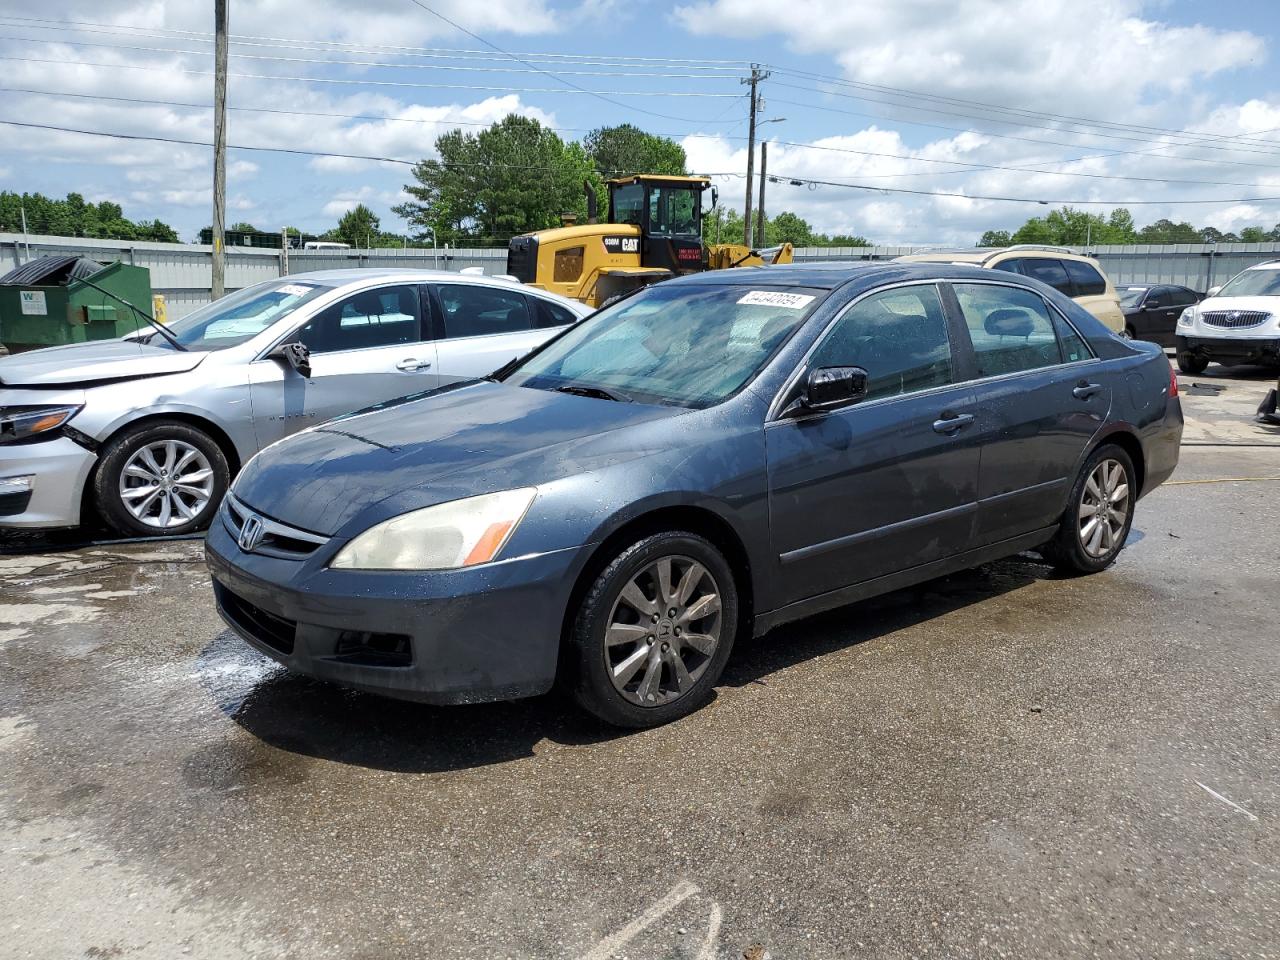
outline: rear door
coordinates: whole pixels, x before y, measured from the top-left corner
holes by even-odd
[[[980,544],[1001,541],[1051,525],[1060,515],[1079,460],[1104,421],[1111,405],[1111,384],[1084,341],[1059,312],[1033,291],[998,282],[953,282],[953,309],[958,308],[972,343],[978,376],[973,385],[978,412],[975,434],[983,447],[978,487],[977,539]]]
[[[874,293],[852,304],[828,331],[798,374],[801,381],[811,368],[856,365],[868,370],[869,393],[864,401],[840,410],[779,417],[765,425],[772,541],[779,565],[779,601],[786,604],[961,552],[970,545],[976,508],[980,448],[974,425],[979,410],[952,348],[952,333],[935,283],[906,285]]]
[[[487,375],[516,357],[529,352],[576,318],[562,305],[526,294],[518,286],[472,283],[430,284],[434,307],[433,313],[435,344],[439,375],[442,383]]]
[[[306,378],[281,361],[264,357],[250,364],[250,390],[257,438],[260,448],[293,432],[376,403],[428,389],[439,384],[434,343],[422,340],[422,315],[417,285],[399,284],[359,291],[312,315],[289,338],[304,343],[310,352],[311,376]]]

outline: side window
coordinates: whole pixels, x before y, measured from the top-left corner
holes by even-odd
[[[1019,258],[1013,258],[1001,261],[993,265],[993,269],[996,269],[1018,274],[1023,274],[1022,263],[1024,262]]]
[[[973,343],[980,378],[1051,366],[1062,362],[1053,319],[1043,299],[1032,291],[999,285],[955,283],[954,287]]]
[[[553,262],[553,282],[576,282],[582,274],[585,248],[581,246],[556,251]]]
[[[535,306],[535,327],[542,329],[565,326],[576,322],[577,318],[571,311],[562,305],[539,298],[531,298]]]
[[[1171,293],[1168,287],[1157,287],[1148,294],[1144,304],[1146,308],[1158,309],[1170,307],[1172,303]]]
[[[446,284],[437,287],[443,314],[443,334],[445,338],[469,337],[528,330],[533,326],[524,295],[518,290],[505,290],[479,284]]]
[[[1170,299],[1173,306],[1184,306],[1193,304],[1197,302],[1195,294],[1186,288],[1178,287],[1169,288],[1171,294]]]
[[[420,337],[417,290],[412,286],[405,285],[362,291],[332,305],[310,319],[298,332],[298,337],[312,353],[321,354],[416,342]]]
[[[952,356],[944,313],[935,285],[921,285],[894,289],[869,296],[848,309],[814,353],[810,366],[860,366],[868,371],[868,398],[890,397],[953,383]]]
[[[1071,325],[1056,310],[1053,314],[1053,320],[1058,334],[1063,361],[1069,363],[1090,359],[1093,355],[1087,344]]]
[[[1106,290],[1106,282],[1102,275],[1091,264],[1080,261],[1070,260],[1062,261],[1070,279],[1074,282],[1077,296],[1088,296],[1104,294]]]
[[[1024,274],[1047,284],[1069,297],[1073,295],[1071,281],[1061,261],[1056,259],[1038,258],[1027,258],[1022,261]]]

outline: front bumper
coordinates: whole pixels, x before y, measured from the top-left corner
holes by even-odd
[[[1179,353],[1189,353],[1208,360],[1221,362],[1226,361],[1246,363],[1280,364],[1280,338],[1225,338],[1181,335],[1176,338],[1176,348]]]
[[[62,435],[53,439],[38,442],[0,446],[0,479],[29,476],[31,485],[30,496],[8,494],[0,500],[0,527],[39,528],[78,526],[81,522],[82,498],[89,475],[97,458],[95,454]]]
[[[295,672],[381,695],[439,704],[511,699],[545,693],[554,682],[564,616],[582,548],[572,548],[463,570],[409,573],[339,571],[240,551],[221,521],[216,519],[206,540],[206,553],[219,614],[244,641]]]

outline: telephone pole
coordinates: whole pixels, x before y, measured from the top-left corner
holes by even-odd
[[[761,246],[766,246],[768,242],[766,230],[765,196],[767,177],[767,139],[761,142],[759,201],[757,213],[757,221],[756,238]]]
[[[226,98],[228,51],[228,0],[215,0],[215,75],[214,98],[214,160],[211,299],[216,300],[222,297],[225,291],[225,250],[224,246],[226,175]]]
[[[751,249],[753,240],[752,207],[755,143],[756,133],[756,117],[762,108],[762,104],[758,96],[758,84],[771,74],[767,71],[762,71],[758,64],[752,64],[750,78],[739,81],[750,85],[749,112],[749,133],[744,218],[744,244]]]

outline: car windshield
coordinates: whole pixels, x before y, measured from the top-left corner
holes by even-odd
[[[1133,307],[1138,305],[1149,288],[1138,286],[1118,288],[1119,299],[1123,307]]]
[[[763,367],[772,354],[821,301],[827,291],[809,288],[732,285],[676,285],[658,284],[592,316],[517,367],[504,381],[517,386],[580,392],[617,399],[695,407],[708,407],[729,398]]]
[[[168,329],[186,349],[201,351],[216,351],[239,345],[259,334],[304,304],[330,291],[332,287],[312,282],[283,279],[251,285],[221,298],[168,325]],[[147,341],[155,345],[163,345],[164,339],[154,333]]]
[[[1222,287],[1216,296],[1280,296],[1280,268],[1266,268],[1264,269],[1248,269],[1238,274]]]

